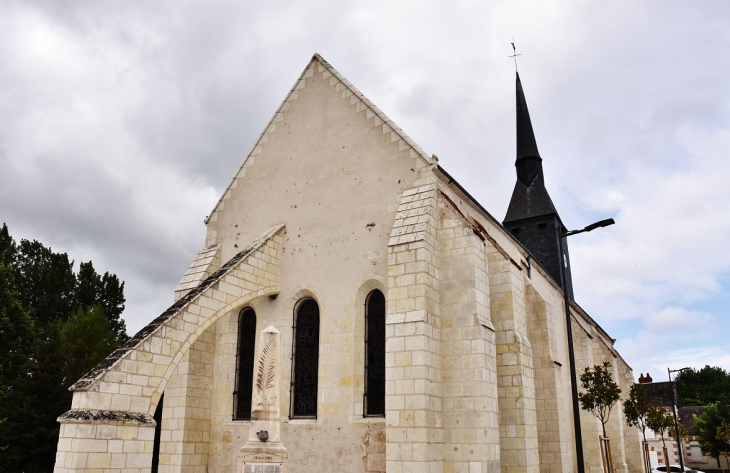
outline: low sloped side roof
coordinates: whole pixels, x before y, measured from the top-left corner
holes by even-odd
[[[217,283],[239,263],[260,248],[272,237],[283,228],[284,223],[270,228],[255,241],[228,261],[218,270],[183,297],[176,302],[105,359],[70,387],[70,391],[82,391],[86,390],[131,351],[140,345],[189,304],[194,301],[205,291]]]

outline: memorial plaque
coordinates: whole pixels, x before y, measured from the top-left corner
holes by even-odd
[[[242,473],[283,473],[283,463],[269,463],[247,462],[243,462],[243,469]]]

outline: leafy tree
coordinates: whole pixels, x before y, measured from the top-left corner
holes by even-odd
[[[611,364],[605,361],[602,365],[596,365],[592,368],[585,368],[580,377],[584,391],[578,394],[579,400],[583,409],[590,412],[602,422],[603,438],[607,437],[606,432],[606,424],[609,419],[611,410],[615,404],[619,401],[621,393],[621,389],[614,381],[610,370]]]
[[[726,444],[723,440],[718,440],[718,431],[724,422],[730,422],[730,408],[728,404],[729,398],[725,395],[721,395],[718,401],[707,405],[703,414],[695,419],[695,429],[697,432],[701,449],[703,453],[717,459],[726,448]]]
[[[123,293],[124,289],[124,283],[119,281],[118,277],[107,272],[102,276],[96,272],[91,261],[87,263],[81,262],[77,278],[76,297],[77,306],[89,310],[97,305],[101,308],[110,325],[110,329],[119,337],[126,337],[126,326],[120,316],[125,307],[124,304],[126,300]]]
[[[726,462],[728,464],[728,446],[730,442],[730,425],[724,419],[721,424],[717,429],[716,440],[724,444],[724,451]]]
[[[16,251],[16,247],[15,242],[10,235],[6,224],[4,224],[0,230],[0,263],[1,263],[8,267],[12,264]]]
[[[647,419],[647,426],[655,432],[661,435],[663,446],[666,447],[665,439],[665,435],[673,425],[673,419],[670,413],[665,409],[660,399],[659,398],[655,398],[652,403],[652,408],[649,412]]]
[[[53,470],[59,427],[56,418],[70,408],[72,395],[67,388],[128,338],[121,314],[124,309],[124,283],[108,272],[101,277],[90,262],[81,264],[77,275],[73,270],[73,263],[65,253],[56,253],[39,242],[23,240],[17,246],[4,224],[0,230],[0,471],[44,472]]]
[[[95,270],[91,261],[86,263],[80,262],[79,269],[77,276],[76,297],[76,305],[81,307],[88,308],[95,306],[99,303],[100,295],[100,288],[102,284],[101,277]]]
[[[686,427],[681,422],[677,422],[676,429],[673,423],[668,430],[668,434],[671,439],[675,441],[679,449],[681,449],[681,446],[688,437],[689,433]],[[670,412],[670,416],[673,421],[673,417]],[[679,438],[677,435],[677,429],[679,434]]]
[[[688,406],[695,405],[705,406],[718,401],[721,395],[730,392],[730,373],[719,367],[711,367],[708,365],[700,370],[690,368],[679,373],[676,378],[676,384],[682,405]]]
[[[100,304],[104,310],[105,315],[109,321],[112,329],[118,336],[122,336],[126,338],[126,326],[124,320],[120,317],[125,308],[124,282],[120,282],[116,275],[105,272],[102,277],[101,296]]]
[[[628,425],[632,427],[638,427],[642,433],[644,442],[646,442],[645,432],[649,416],[653,407],[651,403],[646,398],[645,391],[638,385],[634,384],[631,388],[628,397],[623,402],[625,418]]]
[[[69,381],[74,382],[102,361],[105,357],[119,346],[124,340],[113,332],[101,306],[97,305],[90,309],[80,308],[76,310],[70,318],[61,325],[60,333],[63,351],[68,358],[68,371]]]
[[[23,372],[23,366],[28,358],[30,345],[33,339],[34,334],[31,320],[27,313],[22,307],[16,297],[12,272],[4,263],[0,262],[0,428],[7,420],[2,414],[2,407],[8,393],[12,393],[15,382]],[[2,436],[0,439],[0,451],[6,450],[9,446]]]
[[[0,471],[16,472],[45,472],[52,471],[55,460],[55,452],[58,441],[59,427],[56,418],[70,408],[72,393],[68,391],[69,382],[66,359],[57,325],[51,323],[33,343],[30,356],[23,367],[23,373],[14,383],[13,390],[9,392],[0,408],[0,417],[7,419],[0,427],[0,437],[9,447],[0,453]]]
[[[13,380],[19,376],[23,365],[28,358],[29,348],[34,336],[32,323],[30,318],[17,299],[12,271],[0,261],[0,404],[3,394],[7,391]]]
[[[37,241],[22,240],[18,247],[13,266],[18,293],[18,297],[24,307],[29,311],[37,326],[41,330],[56,321],[68,318],[74,309],[76,280],[73,270],[73,262],[68,260],[68,255],[64,253],[55,253]]]

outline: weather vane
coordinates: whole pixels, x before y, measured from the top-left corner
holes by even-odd
[[[511,56],[508,57],[514,58],[515,64],[515,68],[517,72],[517,66],[516,57],[522,55],[516,53],[516,49],[514,41],[514,39],[513,38],[511,44],[514,52],[515,53]]]

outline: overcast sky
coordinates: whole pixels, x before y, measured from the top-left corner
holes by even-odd
[[[271,116],[315,51],[322,55],[427,151],[497,218],[503,219],[515,180],[514,75],[510,41],[517,43],[519,68],[545,170],[547,187],[568,228],[577,228],[613,216],[618,224],[570,239],[576,300],[617,340],[617,346],[637,375],[650,371],[656,380],[666,379],[666,369],[709,364],[730,369],[730,205],[730,61],[730,3],[726,1],[461,1],[294,1],[262,2],[220,1],[0,1],[0,217],[15,238],[37,239],[78,262],[92,259],[97,270],[114,272],[126,283],[127,309],[124,314],[131,335],[171,305],[174,288],[204,240],[204,220]]]

